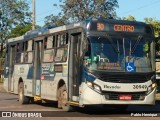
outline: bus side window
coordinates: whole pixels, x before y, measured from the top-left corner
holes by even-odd
[[[60,43],[58,47],[57,45],[56,52],[55,61],[58,62],[66,62],[68,53],[68,33],[65,33],[58,35],[62,37],[58,37],[58,39],[56,40],[59,44]]]
[[[45,40],[44,44],[45,48],[44,46],[44,51],[43,62],[53,62],[54,58],[54,54],[53,41],[53,36],[48,36]]]
[[[16,60],[17,56],[16,53],[17,55],[16,48],[16,44],[12,44],[14,45],[10,45],[9,48],[9,54],[8,52],[9,56],[12,54],[12,63],[16,63],[17,61]],[[9,59],[10,59],[10,58],[9,57]]]
[[[32,52],[34,49],[34,40],[32,40]]]
[[[45,39],[44,42],[44,49],[47,49],[47,39]]]
[[[60,47],[60,41],[61,35],[57,35],[57,46],[55,47]]]
[[[27,40],[24,44],[24,51],[27,51],[28,46],[28,42]]]
[[[16,52],[19,52],[20,50],[19,42],[18,44],[17,42],[16,48]]]
[[[68,44],[68,33],[66,33],[65,38],[65,44]]]
[[[28,43],[28,50],[27,48],[28,56],[28,63],[31,63],[33,58],[33,54],[32,49],[33,40],[29,40]]]
[[[54,47],[53,46],[53,36],[49,36],[47,39],[47,49]]]
[[[25,45],[25,42],[21,42],[20,45],[20,51],[21,51],[20,55],[21,53],[20,58],[20,63],[24,63],[24,53],[25,47],[24,49]]]
[[[21,55],[20,50],[20,44],[18,42],[16,45],[16,63],[20,63],[20,59]]]
[[[9,59],[9,53],[8,55],[9,51],[9,46],[8,44],[6,48],[6,52],[5,57],[6,55],[5,60],[7,64],[9,61],[8,57]]]
[[[29,39],[27,46],[28,44],[27,49],[27,51],[32,51],[32,42],[34,41],[30,40]]]
[[[68,33],[65,33],[61,35],[60,44],[61,42],[60,46],[66,46],[64,45],[68,44]]]
[[[24,42],[21,42],[20,45],[20,63],[23,63],[24,61]]]
[[[16,44],[16,59],[15,57],[16,63],[23,63],[23,42],[20,42]]]
[[[52,48],[56,47],[56,36],[54,34],[53,39]]]
[[[30,41],[26,41],[24,46],[25,50],[25,51],[24,55],[25,53],[24,58],[25,63],[31,63],[33,59],[33,50],[32,52],[33,48],[33,40],[28,40]]]

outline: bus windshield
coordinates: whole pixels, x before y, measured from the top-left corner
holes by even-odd
[[[151,57],[153,53],[152,54],[150,48],[151,44],[151,40],[143,38],[142,36],[130,37],[113,37],[107,36],[105,37],[90,37],[89,39],[88,46],[88,50],[85,55],[85,66],[90,70],[98,71],[117,72],[152,72]]]

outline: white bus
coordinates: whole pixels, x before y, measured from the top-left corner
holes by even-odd
[[[5,65],[4,86],[7,91],[11,93],[19,94],[19,103],[24,104],[29,103],[30,100],[47,100],[58,101],[58,107],[68,111],[73,106],[79,106],[81,107],[89,105],[115,105],[125,107],[128,105],[154,105],[155,103],[156,86],[155,71],[155,45],[153,29],[150,25],[140,22],[127,21],[108,19],[93,19],[87,20],[78,23],[52,28],[43,28],[28,32],[24,35],[19,37],[8,39],[7,45]]]

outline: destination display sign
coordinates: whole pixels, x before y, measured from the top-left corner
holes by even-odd
[[[135,25],[123,25],[115,24],[114,27],[114,31],[128,32],[134,32],[135,31],[134,26]]]
[[[152,34],[152,30],[151,27],[147,26],[149,25],[144,25],[130,24],[126,22],[126,24],[122,23],[124,24],[120,23],[115,23],[99,22],[92,22],[90,25],[90,30],[93,31],[100,31],[104,32],[102,31],[111,32],[120,32],[135,33],[141,33]]]

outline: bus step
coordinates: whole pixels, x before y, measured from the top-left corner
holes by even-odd
[[[34,101],[38,101],[43,100],[38,96],[34,96]]]
[[[79,106],[79,102],[71,101],[67,102],[71,105]]]

